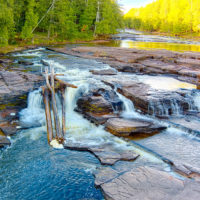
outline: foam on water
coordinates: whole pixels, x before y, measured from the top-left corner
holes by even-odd
[[[44,48],[38,48],[36,49],[28,50],[24,52],[21,52],[13,54],[14,57],[40,57],[42,55],[42,51],[46,49]]]
[[[63,149],[64,148],[62,144],[58,144],[60,143],[55,139],[53,139],[50,143],[51,146],[56,149]]]
[[[199,92],[194,95],[194,99],[193,99],[196,107],[197,107],[200,112],[200,93]]]
[[[42,106],[43,98],[41,92],[41,90],[40,89],[29,93],[28,100],[28,104],[27,108],[23,109],[20,113],[20,120],[23,125],[24,126],[28,127],[33,126],[40,126],[45,124],[45,114]]]

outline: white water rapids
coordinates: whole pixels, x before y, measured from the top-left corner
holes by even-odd
[[[143,155],[147,158],[156,162],[162,162],[153,155],[145,150],[138,149],[134,144],[123,139],[116,137],[105,131],[103,126],[98,127],[91,123],[87,120],[83,118],[80,114],[74,111],[76,104],[78,98],[85,94],[91,89],[100,88],[110,88],[101,82],[101,77],[92,75],[89,71],[99,69],[109,69],[109,66],[98,62],[97,61],[78,58],[76,60],[73,56],[63,55],[58,54],[48,52],[48,56],[44,57],[44,61],[54,66],[57,73],[61,73],[65,75],[58,77],[79,87],[77,89],[67,88],[65,95],[66,97],[66,128],[67,126],[66,135],[66,140],[72,143],[78,143],[84,145],[84,144],[91,145],[99,145],[108,143],[113,145],[117,148],[122,149],[133,149],[141,155]],[[21,112],[21,121],[29,126],[40,126],[43,131],[45,128],[45,119],[44,110],[42,104],[42,96],[39,90],[29,93],[28,103],[28,107]],[[133,103],[128,99],[122,95],[116,92],[119,98],[123,103],[123,110],[120,115],[125,118],[134,118],[147,120],[152,121],[156,121],[155,119],[148,116],[143,115],[135,110]],[[57,97],[58,107],[61,117],[61,106],[58,98]],[[174,102],[174,112],[177,112],[179,115],[179,111]],[[196,97],[195,105],[198,101],[199,95],[194,96]],[[144,81],[148,81],[148,77],[144,77]],[[183,133],[179,131],[180,136]],[[34,61],[38,64],[38,60]],[[165,107],[161,107],[161,111],[162,109]],[[141,79],[141,76],[138,77]],[[169,131],[165,132],[168,133]]]

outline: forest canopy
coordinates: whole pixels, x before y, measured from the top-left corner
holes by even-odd
[[[41,34],[48,38],[56,38],[58,41],[85,38],[91,38],[95,35],[105,35],[117,33],[117,30],[123,27],[123,16],[119,6],[117,0],[0,0],[0,45],[6,45],[16,43],[17,40],[29,41],[33,39],[35,34]]]
[[[192,33],[196,33],[200,32],[200,0],[157,0],[152,3],[147,5],[146,7],[138,8],[134,8],[129,11],[125,16],[125,21],[126,27],[131,28],[138,30],[149,31],[155,31],[166,32],[179,35],[183,34]]]

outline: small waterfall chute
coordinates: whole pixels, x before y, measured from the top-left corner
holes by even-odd
[[[39,89],[40,90],[36,90],[30,93],[29,94],[28,99],[28,103],[27,108],[23,109],[20,113],[20,122],[22,127],[27,127],[25,128],[31,127],[35,127],[43,125],[45,125],[45,116],[43,111],[42,100],[41,90]]]

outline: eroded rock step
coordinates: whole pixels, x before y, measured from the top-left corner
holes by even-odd
[[[143,199],[162,200],[160,199],[169,200],[195,200],[199,198],[200,194],[200,182],[193,180],[189,179],[181,180],[175,177],[164,171],[159,170],[155,168],[149,167],[140,167],[138,168],[130,169],[130,171],[120,174],[116,171],[110,168],[102,169],[96,176],[96,182],[95,180],[96,185],[100,187],[105,195],[106,199],[119,200],[139,200]],[[107,178],[103,179],[102,180],[102,176]]]
[[[164,131],[158,135],[153,136],[136,142],[137,143],[146,148],[147,148],[153,152],[155,152],[166,159],[169,160],[173,170],[177,171],[177,172],[182,174],[185,176],[189,176],[194,173],[195,174],[199,174],[200,176],[200,161],[199,157],[200,153],[200,149],[199,147],[200,143],[199,139],[194,137],[193,139],[191,136],[186,133],[174,128],[170,128],[169,130]]]
[[[131,136],[146,137],[151,136],[162,131],[163,130],[167,127],[150,122],[144,120],[134,119],[115,118],[112,118],[108,120],[105,125],[107,131],[117,136],[124,137]]]
[[[98,158],[102,165],[113,165],[118,161],[132,161],[136,160],[139,156],[140,155],[134,152],[135,151],[127,150],[120,150],[115,147],[111,144],[95,145],[94,146],[88,145],[84,145],[77,143],[73,143],[66,141],[64,145],[65,148],[68,149],[82,151],[87,151],[93,154]]]
[[[3,133],[5,136],[9,136],[13,135],[18,131],[17,127],[20,126],[19,123],[19,117],[18,113],[21,109],[26,107],[27,103],[27,96],[29,92],[34,90],[44,83],[44,77],[33,74],[16,71],[8,71],[4,70],[0,72],[0,125],[0,129]],[[8,138],[4,137],[2,138],[1,139],[2,143],[1,141],[2,146],[5,146],[10,144]]]
[[[197,137],[200,137],[200,131],[199,129],[200,125],[200,121],[198,117],[192,116],[192,117],[189,115],[184,115],[186,116],[178,117],[172,117],[167,120],[166,121],[172,125],[172,126],[182,130],[183,131],[187,132]]]
[[[122,76],[118,76],[106,78],[106,77],[102,78],[102,80],[105,84],[109,85],[113,88],[117,86],[118,88],[118,92],[132,101],[136,109],[140,110],[144,113],[156,116],[166,116],[174,114],[181,114],[186,111],[189,111],[193,100],[192,100],[191,96],[193,91],[191,90],[184,90],[178,89],[174,91],[160,90],[155,89],[148,85],[140,81],[135,79],[133,80],[127,77],[124,81],[123,74]]]
[[[197,77],[200,75],[199,68],[200,53],[190,52],[181,53],[179,52],[173,52],[165,50],[154,50],[156,51],[148,50],[130,49],[126,48],[106,47],[78,47],[69,49],[65,48],[49,48],[52,50],[59,52],[91,59],[98,59],[106,63],[115,68],[119,71],[125,72],[138,73],[136,72],[147,74],[175,74],[179,76],[186,77],[185,80],[186,81],[197,84]]]
[[[4,133],[1,131],[1,128],[0,131],[0,148],[3,148],[5,146],[11,145],[11,143]]]
[[[112,91],[101,90],[97,90],[99,91],[89,93],[82,97],[78,99],[77,104],[77,111],[83,114],[83,116],[89,120],[97,125],[105,124],[106,130],[115,135],[122,137],[134,136],[135,137],[147,137],[152,135],[158,133],[166,128],[165,126],[155,123],[143,120],[135,119],[130,120],[128,119],[124,119],[119,117],[119,111],[117,114],[116,109],[121,112],[122,108],[122,103],[118,96]]]

